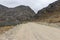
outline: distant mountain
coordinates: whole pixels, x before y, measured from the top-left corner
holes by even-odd
[[[60,22],[60,0],[56,1],[52,3],[46,7],[41,10],[39,10],[37,14],[35,16],[36,19],[43,22]]]
[[[0,4],[0,9],[3,9],[1,8],[5,9],[9,8]]]
[[[8,7],[6,7],[0,4],[0,17],[7,11]]]
[[[35,12],[28,6],[21,5],[14,8],[9,8],[2,5],[0,5],[0,24],[1,26],[6,25],[13,25],[14,24],[15,25],[20,23],[24,21],[30,21],[33,17],[35,14]]]

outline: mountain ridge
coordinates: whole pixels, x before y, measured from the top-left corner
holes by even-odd
[[[24,21],[30,21],[35,14],[35,12],[28,6],[21,5],[14,8],[9,8],[2,5],[0,5],[0,24],[3,25],[10,25],[15,24],[13,25],[18,24]],[[3,20],[5,21],[2,21]]]

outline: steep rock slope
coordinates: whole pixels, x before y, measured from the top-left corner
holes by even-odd
[[[9,8],[2,5],[0,5],[0,24],[1,26],[8,25],[15,25],[20,23],[24,21],[30,21],[35,14],[35,12],[28,6],[21,5],[14,8]]]
[[[46,22],[60,22],[60,0],[56,1],[52,3],[49,5],[48,6],[48,7],[43,8],[43,9],[38,11],[38,12],[35,16],[35,18],[41,21]]]

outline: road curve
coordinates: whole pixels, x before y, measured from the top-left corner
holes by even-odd
[[[28,23],[19,25],[16,29],[15,27],[14,30],[9,31],[6,33],[0,36],[0,40],[60,40],[60,29],[59,29],[52,27],[39,24],[31,22]]]

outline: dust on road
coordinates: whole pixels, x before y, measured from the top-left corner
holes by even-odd
[[[4,34],[0,36],[0,40],[60,40],[60,29],[55,28],[48,26],[43,25],[32,22],[30,22],[28,23],[19,25],[13,29],[11,30],[10,30]]]

